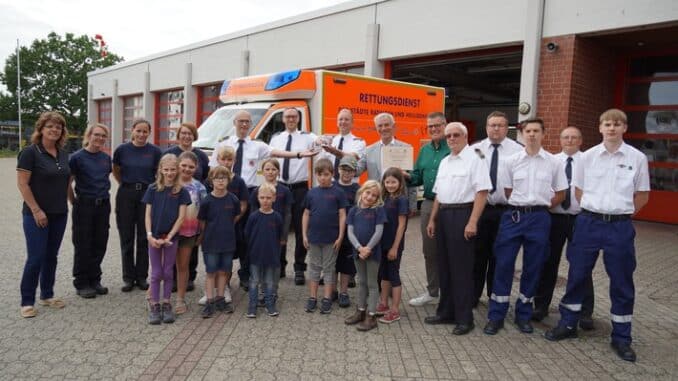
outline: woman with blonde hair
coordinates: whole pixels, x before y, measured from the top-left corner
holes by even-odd
[[[73,284],[78,295],[84,298],[91,298],[108,293],[108,288],[101,285],[101,265],[106,251],[109,234],[111,205],[110,200],[110,181],[109,176],[112,171],[111,157],[103,149],[109,134],[109,129],[105,125],[97,123],[89,126],[84,132],[83,148],[72,154],[69,160],[69,165],[71,172],[71,181],[74,181],[75,189],[69,186],[69,199],[73,205],[72,214],[72,239],[74,247],[73,278]]]

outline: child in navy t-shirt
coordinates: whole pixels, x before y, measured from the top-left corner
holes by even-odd
[[[342,244],[338,252],[336,264],[336,271],[339,275],[339,291],[337,296],[339,307],[346,308],[350,306],[350,299],[348,293],[348,288],[351,278],[355,276],[356,270],[353,258],[353,248],[346,233]],[[337,187],[344,191],[348,204],[346,210],[347,214],[355,204],[356,193],[360,187],[357,183],[353,182],[356,172],[357,161],[354,157],[349,155],[342,158],[339,165],[339,177],[335,183]]]
[[[156,182],[149,187],[141,201],[146,204],[145,217],[145,225],[149,245],[148,252],[151,268],[149,324],[173,323],[175,319],[170,300],[173,283],[173,273],[178,245],[176,237],[182,224],[185,214],[187,205],[191,204],[190,195],[178,180],[178,158],[172,154],[167,154],[160,160],[158,170]],[[160,303],[160,285],[163,281],[163,290],[162,307]]]
[[[357,330],[367,331],[377,327],[376,314],[377,301],[379,297],[378,290],[378,272],[381,255],[381,248],[380,244],[384,225],[388,219],[382,206],[381,187],[378,181],[369,180],[359,189],[357,205],[350,210],[347,219],[349,239],[355,250],[354,257],[358,281],[358,299],[356,312],[345,320],[347,325],[358,324]]]
[[[229,313],[234,312],[231,303],[224,298],[225,287],[229,282],[232,269],[232,262],[235,249],[235,226],[241,212],[239,199],[227,190],[228,183],[231,177],[231,171],[223,166],[217,166],[210,170],[209,177],[214,189],[201,203],[198,217],[200,221],[202,234],[199,240],[202,244],[203,256],[206,269],[206,283],[205,288],[207,299],[202,315],[205,319],[213,316],[216,309]],[[215,297],[214,292],[215,285],[218,286]]]
[[[401,282],[399,273],[402,254],[404,246],[404,239],[409,213],[409,202],[404,177],[400,168],[389,168],[384,172],[382,180],[384,207],[388,220],[384,227],[381,244],[382,248],[382,255],[379,270],[379,279],[381,279],[381,289],[380,302],[377,308],[377,316],[384,315],[378,321],[388,324],[400,320],[399,308],[402,292]],[[388,297],[392,295],[392,304],[390,310],[388,306]]]
[[[310,189],[304,201],[304,211],[302,217],[302,231],[304,246],[309,250],[307,259],[309,271],[309,297],[305,309],[308,313],[315,311],[317,304],[317,292],[321,273],[323,274],[325,285],[320,309],[320,313],[330,313],[332,304],[332,288],[336,281],[336,263],[337,253],[342,242],[345,231],[345,223],[347,202],[344,192],[333,184],[333,163],[327,159],[320,159],[316,162],[314,172],[319,186]]]
[[[263,286],[265,303],[269,316],[278,316],[275,297],[276,284],[279,278],[280,264],[279,252],[282,244],[283,220],[280,214],[272,208],[276,195],[276,189],[272,184],[264,183],[258,188],[258,203],[261,207],[250,214],[245,229],[245,236],[247,240],[248,257],[250,268],[249,303],[247,317],[255,319],[258,300],[258,293],[259,283]]]

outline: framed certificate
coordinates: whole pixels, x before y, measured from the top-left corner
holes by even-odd
[[[384,146],[382,149],[382,170],[392,167],[396,167],[405,170],[413,170],[413,148],[410,146]]]

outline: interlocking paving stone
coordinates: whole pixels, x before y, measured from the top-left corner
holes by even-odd
[[[118,237],[113,214],[107,254],[103,264],[103,283],[110,288],[110,294],[85,301],[76,295],[71,282],[73,254],[69,225],[60,252],[55,291],[68,304],[62,311],[37,306],[38,316],[32,319],[19,318],[19,282],[25,258],[25,244],[20,219],[21,202],[14,180],[15,159],[0,159],[0,171],[11,179],[0,184],[0,203],[6,215],[0,223],[4,239],[0,240],[0,300],[4,306],[0,312],[0,379],[204,380],[243,379],[272,380],[449,380],[464,379],[487,380],[591,379],[612,380],[650,379],[668,380],[678,378],[678,232],[676,226],[637,222],[636,256],[638,264],[635,274],[636,298],[633,333],[638,362],[633,365],[617,359],[609,346],[609,311],[608,282],[601,256],[594,271],[596,302],[594,315],[596,331],[580,333],[579,338],[555,343],[547,342],[543,337],[544,331],[556,323],[559,315],[555,304],[563,294],[568,261],[562,260],[560,276],[550,314],[542,323],[535,324],[535,334],[521,334],[512,323],[513,311],[509,311],[504,330],[494,337],[483,335],[482,328],[486,322],[487,300],[484,296],[474,314],[476,329],[462,338],[451,335],[453,326],[431,326],[423,323],[424,317],[435,313],[435,305],[412,308],[406,302],[425,290],[425,276],[418,221],[410,221],[402,265],[403,295],[400,321],[363,334],[343,324],[343,319],[354,311],[354,306],[343,310],[335,306],[329,315],[303,312],[308,289],[294,285],[290,277],[280,280],[280,317],[270,318],[261,308],[256,319],[246,319],[247,296],[237,286],[237,276],[231,281],[235,313],[202,320],[197,300],[202,296],[203,266],[199,267],[198,290],[187,294],[188,312],[171,325],[151,326],[146,323],[146,304],[143,292],[122,293]],[[294,240],[291,235],[288,245],[289,275],[292,269]],[[514,284],[512,301],[517,297],[517,283]],[[349,289],[354,303],[357,289]],[[516,272],[521,271],[519,258]]]

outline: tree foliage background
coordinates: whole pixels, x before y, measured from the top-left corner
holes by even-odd
[[[64,37],[52,32],[44,39],[35,39],[30,47],[20,46],[21,72],[21,101],[23,125],[31,127],[42,111],[60,111],[66,119],[69,133],[81,135],[87,125],[87,72],[113,65],[124,59],[110,52],[105,57],[101,56],[98,41],[91,37],[84,35],[77,37],[68,32]],[[6,87],[8,92],[0,92],[0,120],[18,120],[17,99],[17,69],[16,52],[6,59],[4,69],[0,74],[0,80]]]

